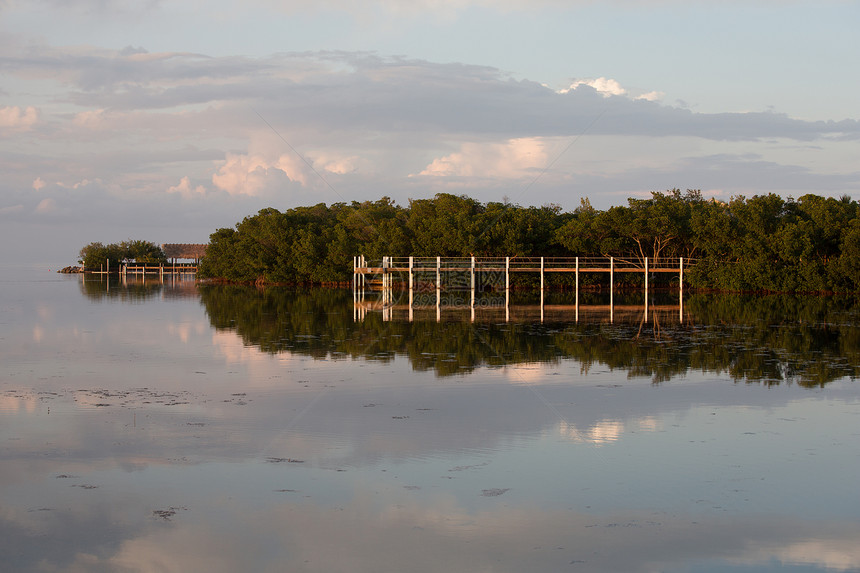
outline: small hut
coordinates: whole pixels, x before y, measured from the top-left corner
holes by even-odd
[[[193,260],[195,265],[199,263],[199,259],[204,256],[207,248],[207,244],[162,244],[161,247],[166,257],[174,264],[179,260]]]

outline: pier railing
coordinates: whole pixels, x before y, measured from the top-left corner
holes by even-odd
[[[415,272],[435,272],[437,268],[443,271],[493,271],[528,272],[577,272],[609,272],[613,267],[616,272],[664,272],[679,272],[681,266],[690,267],[694,260],[675,257],[644,258],[634,257],[604,257],[600,256],[578,257],[387,257],[370,261],[360,256],[354,261],[358,273],[405,272],[411,270]]]
[[[103,266],[98,270],[85,270],[89,274],[99,274],[103,275],[118,274],[122,276],[135,275],[159,275],[161,276],[174,274],[177,275],[196,274],[198,268],[196,263],[156,264],[148,264],[124,263],[119,265],[118,269],[112,270],[110,266]]]
[[[539,273],[543,289],[546,273],[575,273],[578,288],[580,273],[608,273],[610,277],[610,286],[614,286],[614,273],[642,273],[645,278],[645,288],[648,289],[648,276],[653,273],[678,273],[679,285],[683,289],[683,271],[695,264],[694,260],[681,257],[640,258],[636,257],[603,257],[599,256],[575,257],[386,257],[370,261],[363,256],[356,256],[353,261],[354,285],[359,286],[381,283],[382,288],[389,288],[398,280],[408,279],[408,287],[413,289],[416,274],[426,281],[428,272],[434,274],[437,288],[441,288],[443,276],[451,273],[470,274],[473,289],[476,274],[496,273],[504,276],[505,288],[510,288],[510,273]]]
[[[384,317],[391,317],[394,310],[404,303],[411,322],[415,310],[422,307],[425,294],[435,286],[434,305],[438,321],[443,307],[441,295],[442,291],[469,291],[468,300],[463,299],[464,306],[470,309],[471,319],[475,320],[475,308],[483,302],[475,295],[483,288],[476,288],[479,281],[482,286],[491,285],[498,289],[504,284],[504,304],[506,321],[510,316],[510,279],[512,273],[537,273],[540,277],[540,320],[544,319],[544,303],[545,278],[547,273],[571,273],[575,275],[576,300],[574,310],[577,321],[579,314],[580,273],[609,273],[609,299],[610,317],[614,316],[614,273],[640,273],[644,275],[645,304],[644,311],[647,317],[649,277],[652,273],[677,273],[679,289],[679,313],[683,313],[683,292],[684,270],[696,263],[692,260],[683,258],[587,257],[386,257],[369,261],[363,256],[356,256],[353,262],[353,282],[356,319],[361,319],[367,311],[374,307],[381,309]],[[369,307],[365,295],[367,289],[379,289],[382,295]],[[406,287],[404,296],[404,289],[394,289],[395,285]]]

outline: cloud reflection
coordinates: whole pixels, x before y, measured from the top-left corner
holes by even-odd
[[[107,530],[120,511],[110,511],[102,524],[92,523],[94,535],[82,545],[52,551],[39,560],[30,554],[48,537],[67,538],[57,527],[79,527],[83,523],[66,522],[65,516],[3,513],[2,530],[16,532],[14,540],[31,559],[28,570],[74,573],[81,571],[142,572],[232,571],[361,572],[409,571],[419,573],[460,571],[553,572],[570,569],[594,573],[623,571],[631,573],[686,570],[691,562],[756,567],[769,570],[775,561],[787,565],[801,564],[844,571],[860,568],[860,554],[856,542],[860,535],[857,524],[830,523],[757,516],[729,520],[637,512],[601,516],[564,509],[537,510],[492,498],[485,501],[484,506],[470,512],[444,497],[423,503],[403,497],[398,503],[379,506],[372,491],[359,491],[352,500],[341,505],[323,505],[308,501],[274,501],[254,510],[230,500],[207,508],[181,507],[170,521],[149,518],[138,522],[135,528],[123,527],[125,538],[118,539]],[[23,535],[39,519],[38,535]],[[115,543],[101,544],[95,541],[100,533]]]

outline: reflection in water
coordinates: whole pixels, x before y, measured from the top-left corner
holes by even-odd
[[[444,321],[435,321],[435,312],[424,319],[416,312],[412,320],[387,320],[382,312],[367,312],[360,322],[353,321],[351,291],[340,290],[257,289],[233,286],[201,286],[201,298],[214,328],[235,331],[246,345],[256,346],[267,353],[291,352],[321,358],[346,356],[385,361],[399,355],[408,357],[415,370],[432,370],[441,375],[464,374],[482,366],[499,366],[523,363],[555,363],[563,359],[577,360],[585,373],[599,365],[626,371],[630,377],[648,377],[659,383],[693,371],[727,374],[734,380],[772,384],[785,381],[811,387],[860,373],[860,334],[853,324],[860,310],[854,298],[716,295],[691,295],[685,302],[684,321],[669,304],[651,304],[646,322],[644,300],[624,301],[610,323],[608,308],[586,298],[579,308],[579,321],[507,322],[501,314],[496,322],[471,322],[468,310],[451,305]],[[557,314],[571,315],[573,306],[560,295],[551,306]],[[511,305],[511,314],[534,312],[533,301]]]
[[[170,275],[164,277],[139,275],[123,276],[113,276],[80,274],[80,287],[83,294],[93,301],[109,299],[127,301],[141,301],[158,296],[174,298],[197,297],[197,286],[194,280]]]
[[[860,459],[854,454],[860,393],[855,385],[857,307],[853,300],[692,296],[685,301],[683,323],[676,314],[601,314],[582,311],[579,323],[547,314],[543,322],[463,319],[454,308],[388,322],[376,311],[355,323],[351,292],[221,287],[167,284],[89,285],[74,279],[0,290],[0,549],[3,571],[113,572],[258,571],[343,572],[445,571],[558,572],[860,571],[860,509],[855,491]],[[513,297],[512,318],[535,300]],[[546,305],[566,306],[565,296],[551,295]],[[617,308],[642,304],[616,295]],[[768,384],[726,384],[731,378]],[[599,296],[580,302],[605,306]],[[650,311],[673,302],[653,300]]]

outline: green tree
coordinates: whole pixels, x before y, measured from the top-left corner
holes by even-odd
[[[133,261],[137,263],[148,264],[163,264],[167,262],[167,258],[160,246],[150,241],[130,239],[119,244],[123,252],[124,260],[129,262]]]

